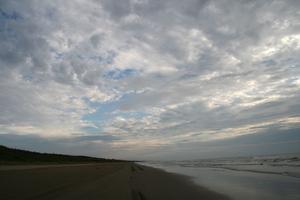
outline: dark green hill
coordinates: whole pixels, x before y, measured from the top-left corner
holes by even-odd
[[[59,154],[45,153],[41,153],[24,150],[22,150],[10,148],[0,145],[0,164],[18,164],[22,163],[23,164],[42,164],[47,163],[51,164],[66,163],[81,163],[102,162],[120,162],[120,160],[108,159],[99,158],[84,156],[78,156]]]

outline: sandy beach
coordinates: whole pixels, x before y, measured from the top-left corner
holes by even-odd
[[[191,200],[196,199],[203,199],[208,200],[219,199],[229,199],[226,197],[196,185],[187,177],[175,174],[165,172],[161,170],[132,163],[122,163],[103,163],[78,165],[51,165],[21,166],[2,166],[0,169],[0,195],[2,200],[27,199],[43,199],[84,199],[123,200],[165,200],[169,199],[176,200],[187,199]]]

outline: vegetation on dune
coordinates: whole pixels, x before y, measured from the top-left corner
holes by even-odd
[[[0,145],[0,164],[14,164],[14,163],[18,164],[19,163],[28,164],[37,163],[35,164],[42,163],[54,163],[52,164],[59,163],[81,163],[102,162],[120,162],[120,160],[110,159],[99,158],[84,156],[77,156],[60,154],[48,153],[41,153],[24,150],[22,150],[10,148]]]

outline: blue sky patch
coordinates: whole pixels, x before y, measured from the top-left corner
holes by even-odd
[[[138,74],[138,70],[130,68],[126,68],[128,69],[115,69],[107,71],[104,75],[104,77],[109,79],[118,80],[133,76],[137,75]]]
[[[90,106],[96,109],[97,110],[93,113],[83,116],[82,120],[85,120],[90,122],[100,128],[88,127],[86,127],[85,130],[90,133],[97,131],[96,132],[102,131],[101,130],[101,126],[106,122],[111,120],[115,117],[118,116],[126,118],[133,118],[140,119],[148,115],[147,113],[140,111],[117,112],[115,113],[113,112],[118,110],[120,106],[120,103],[126,101],[130,98],[130,96],[135,94],[129,93],[131,94],[124,94],[121,98],[116,101],[106,102],[104,103],[94,102],[87,100],[86,100],[89,105]]]
[[[0,19],[11,20],[15,20],[23,18],[21,16],[21,15],[14,11],[10,12],[5,11],[1,9],[0,10]]]

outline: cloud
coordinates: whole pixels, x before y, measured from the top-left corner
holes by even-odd
[[[76,141],[101,143],[108,150],[121,150],[136,156],[135,151],[145,152],[150,157],[159,154],[162,149],[186,143],[210,141],[247,135],[270,131],[274,125],[279,124],[286,130],[293,129],[299,125],[299,109],[300,73],[299,58],[300,45],[299,22],[299,11],[300,4],[296,1],[238,1],[190,0],[186,1],[132,0],[121,1],[107,0],[74,1],[70,2],[52,1],[35,2],[30,0],[22,2],[12,1],[1,1],[0,18],[0,109],[0,133],[18,135],[23,138],[27,135],[32,135],[46,139],[52,138],[68,139]]]

